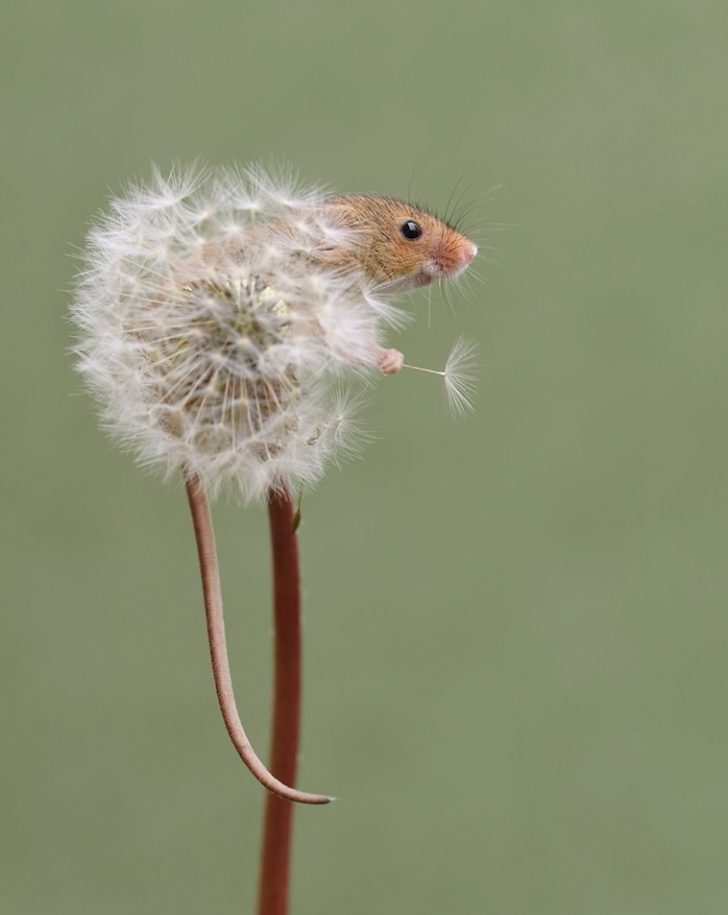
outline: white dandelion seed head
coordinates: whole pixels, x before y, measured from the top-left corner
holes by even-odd
[[[292,174],[272,178],[257,166],[242,172],[193,169],[164,176],[156,171],[149,185],[130,188],[91,229],[72,311],[78,330],[79,368],[100,403],[103,421],[115,437],[136,453],[140,463],[197,476],[210,494],[231,483],[245,500],[260,498],[269,490],[310,485],[320,478],[328,462],[347,454],[352,448],[350,409],[338,388],[343,376],[372,367],[381,320],[395,321],[398,313],[390,304],[378,301],[362,276],[342,275],[325,265],[327,251],[346,242],[346,231],[326,209],[322,190],[301,188]]]

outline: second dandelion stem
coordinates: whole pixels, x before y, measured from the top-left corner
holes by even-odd
[[[290,498],[287,494],[269,493],[268,506],[273,564],[275,665],[270,767],[274,776],[292,786],[296,781],[301,717],[301,618],[300,573],[296,528],[296,515]],[[266,802],[259,889],[258,915],[284,915],[288,912],[294,805],[269,793]]]

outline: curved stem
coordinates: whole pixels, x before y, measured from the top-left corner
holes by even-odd
[[[274,593],[275,670],[270,764],[273,775],[292,785],[296,783],[301,713],[301,617],[300,572],[294,508],[289,495],[270,492],[268,498],[268,506],[273,564]],[[266,801],[259,889],[258,915],[285,915],[288,911],[293,817],[294,805],[269,794]]]
[[[194,528],[199,559],[207,623],[207,629],[215,686],[224,722],[231,740],[243,762],[258,781],[271,793],[288,801],[309,804],[327,804],[333,799],[328,796],[297,791],[272,775],[265,767],[255,752],[245,732],[236,707],[230,670],[225,633],[222,598],[214,533],[208,502],[197,478],[193,476],[186,480],[186,487]]]

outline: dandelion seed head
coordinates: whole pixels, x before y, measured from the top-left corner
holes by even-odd
[[[165,474],[195,475],[211,496],[229,484],[245,501],[264,497],[268,491],[309,486],[320,478],[328,463],[352,454],[358,401],[342,392],[341,384],[376,370],[382,325],[401,326],[405,318],[369,267],[371,241],[351,214],[351,197],[346,205],[317,187],[303,187],[294,173],[284,168],[272,174],[254,165],[242,170],[174,169],[168,176],[155,169],[148,184],[128,187],[97,220],[90,231],[71,312],[78,329],[78,367],[99,403],[104,426],[145,465],[161,468]],[[451,355],[446,386],[454,408],[462,411],[469,398],[468,359],[462,348]],[[475,247],[465,239],[461,261],[444,263],[447,252],[439,240],[436,252],[444,270],[456,275],[472,258]],[[395,219],[401,211],[389,200]]]
[[[380,314],[368,304],[366,283],[316,266],[316,247],[343,238],[342,228],[324,217],[322,191],[301,188],[291,174],[273,179],[258,167],[239,172],[176,171],[166,177],[156,170],[149,185],[129,188],[91,228],[72,313],[79,330],[79,368],[100,403],[104,425],[146,465],[159,466],[167,473],[196,474],[211,494],[231,483],[245,500],[260,498],[269,490],[313,484],[321,475],[328,461],[351,450],[351,413],[334,389],[351,364],[366,368],[374,362],[370,344],[377,338]]]

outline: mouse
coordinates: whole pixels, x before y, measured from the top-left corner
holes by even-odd
[[[453,226],[422,207],[394,197],[369,194],[347,194],[322,197],[314,211],[301,211],[250,229],[238,239],[232,240],[226,254],[236,249],[240,259],[254,264],[267,243],[276,247],[283,239],[297,254],[303,238],[307,241],[305,258],[317,266],[340,277],[357,278],[386,299],[430,284],[437,280],[451,280],[463,273],[472,263],[478,252],[477,245]],[[372,341],[373,361],[383,375],[397,375],[404,366],[404,355],[397,349],[382,347]]]
[[[340,269],[358,269],[378,288],[386,293],[395,294],[426,286],[439,279],[454,279],[470,267],[478,252],[477,245],[451,225],[428,211],[405,201],[387,196],[354,194],[334,197],[326,206],[335,222],[352,232],[352,241],[331,252],[331,264]],[[384,376],[397,374],[403,368],[404,356],[399,350],[377,347],[377,366]]]

